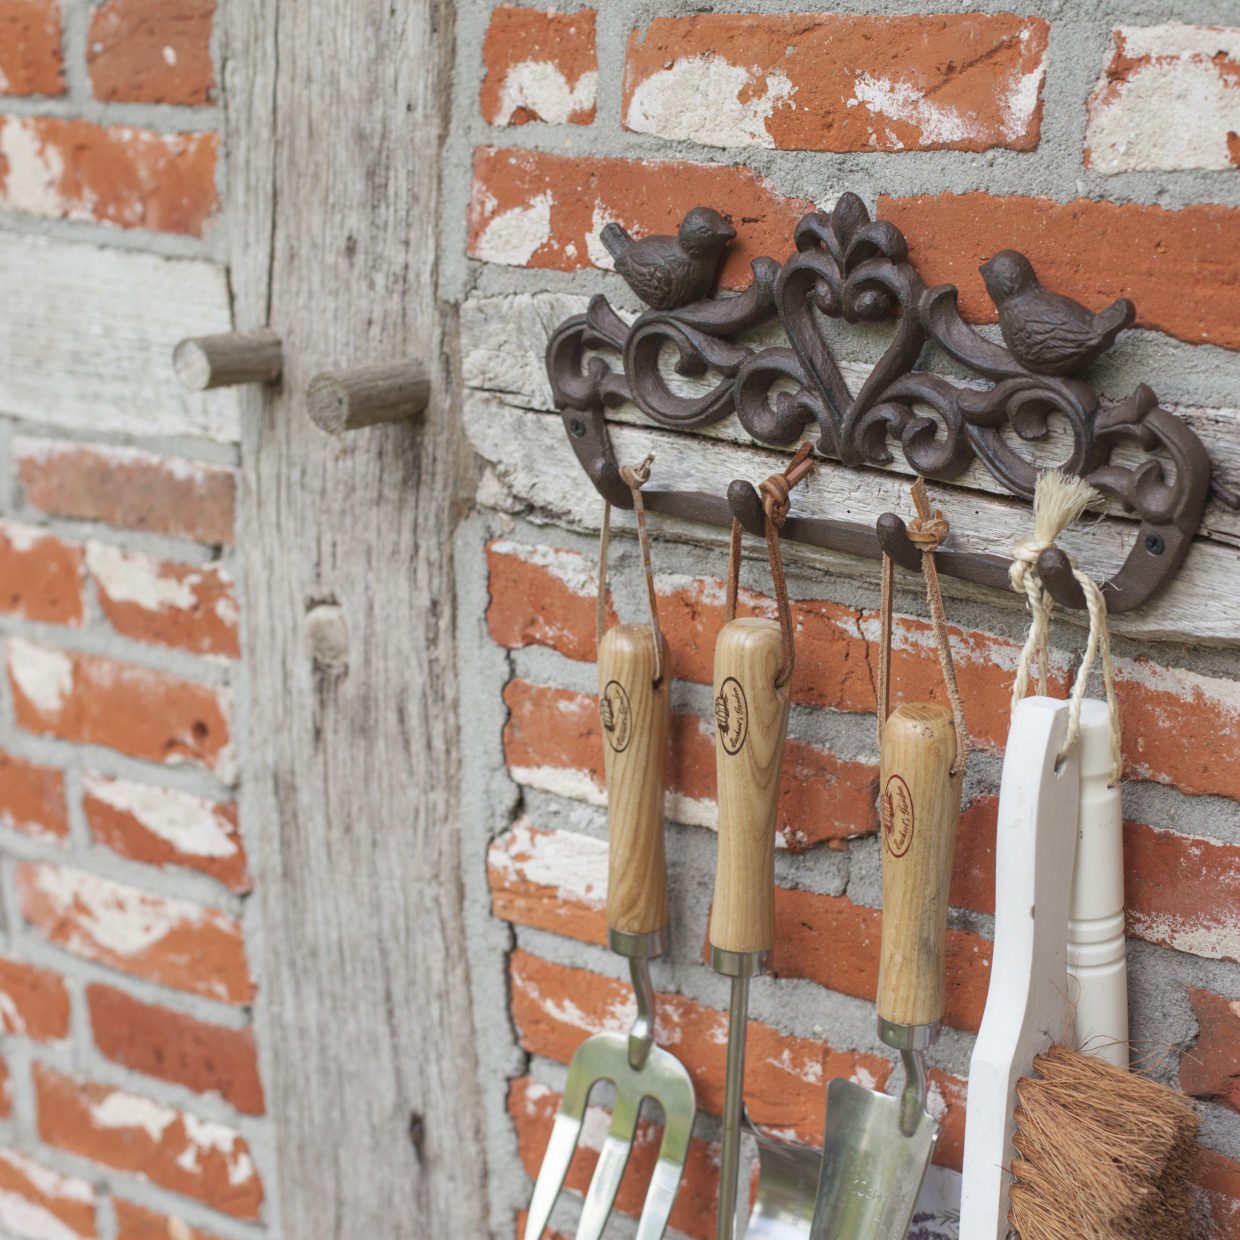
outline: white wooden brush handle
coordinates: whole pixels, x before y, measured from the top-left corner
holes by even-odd
[[[1112,766],[1110,715],[1106,703],[1088,698],[1081,705],[1079,824],[1068,928],[1067,955],[1068,993],[1076,1014],[1076,1048],[1126,1069],[1129,1065],[1128,1034],[1128,1007],[1125,940],[1122,814],[1120,788],[1107,788]]]
[[[970,1063],[962,1187],[960,1240],[1005,1240],[1014,1128],[1015,1087],[1020,1077],[1031,1074],[1033,1057],[1064,1036],[1069,1027],[1066,968],[1066,930],[1070,885],[1063,880],[1073,866],[1079,789],[1078,760],[1074,752],[1056,772],[1055,763],[1067,729],[1067,702],[1031,696],[1017,703],[1009,732],[1002,773],[996,847],[996,907],[991,978],[984,1015]]]

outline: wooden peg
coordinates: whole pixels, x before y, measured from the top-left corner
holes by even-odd
[[[177,344],[173,353],[174,370],[183,386],[192,391],[201,391],[220,387],[252,383],[269,383],[278,380],[282,372],[282,340],[274,331],[264,329],[185,339]]]
[[[430,377],[420,362],[408,360],[399,362],[364,366],[344,371],[322,373],[311,379],[306,396],[307,410],[313,421],[322,429],[334,435],[367,426],[410,419],[423,412],[429,400]]]

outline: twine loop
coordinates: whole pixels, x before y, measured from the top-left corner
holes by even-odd
[[[644,505],[640,489],[648,482],[654,457],[652,452],[635,466],[620,465],[618,472],[622,480],[631,490],[647,591],[655,659],[652,683],[656,688],[662,683],[664,675],[662,641]],[[601,645],[606,625],[607,566],[610,532],[611,504],[605,501],[600,539],[596,625],[596,642]]]
[[[956,744],[956,754],[950,769],[951,776],[959,775],[967,763],[971,747],[953,663],[934,553],[950,534],[950,526],[940,510],[931,511],[924,479],[919,477],[910,489],[919,515],[907,524],[906,529],[910,541],[920,549],[928,603],[943,678],[952,713]],[[882,562],[880,624],[881,628],[877,714],[879,744],[890,707],[890,665],[893,619],[894,563],[884,552]]]
[[[757,489],[763,500],[765,532],[770,566],[783,642],[781,664],[775,680],[775,688],[782,688],[791,676],[795,660],[795,651],[791,617],[780,545],[780,531],[785,523],[790,509],[790,492],[814,467],[811,444],[802,443],[786,468],[762,481]],[[732,523],[729,553],[729,565],[726,589],[725,622],[734,619],[738,589],[742,527],[735,518]]]
[[[1055,600],[1042,583],[1035,567],[1042,552],[1055,545],[1059,534],[1102,496],[1082,480],[1056,471],[1044,471],[1037,479],[1034,502],[1035,533],[1014,543],[1009,577],[1014,591],[1026,594],[1031,614],[1030,631],[1020,657],[1011,700],[1011,710],[1027,693],[1031,666],[1036,658],[1038,693],[1046,697],[1049,691],[1049,621]],[[1079,567],[1075,558],[1064,552],[1072,573],[1085,597],[1089,620],[1087,645],[1069,696],[1068,730],[1056,760],[1061,763],[1079,743],[1081,706],[1092,670],[1099,654],[1111,724],[1112,768],[1108,786],[1114,787],[1123,773],[1121,731],[1105,598],[1096,582]]]

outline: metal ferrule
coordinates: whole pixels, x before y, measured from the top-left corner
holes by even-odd
[[[618,955],[629,958],[641,957],[648,959],[661,955],[666,946],[667,928],[663,927],[652,932],[634,933],[624,932],[609,928],[608,939],[610,949]]]
[[[722,949],[711,944],[710,966],[718,973],[735,978],[748,978],[767,973],[769,962],[769,951],[740,952]]]
[[[877,1023],[879,1039],[886,1045],[897,1050],[925,1051],[936,1041],[940,1028],[940,1022],[920,1025],[903,1025],[888,1021],[880,1016]]]

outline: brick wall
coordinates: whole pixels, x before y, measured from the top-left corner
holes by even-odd
[[[475,843],[465,882],[473,900],[489,899],[494,923],[473,922],[475,983],[491,1064],[492,1211],[496,1234],[516,1234],[574,1050],[590,1032],[626,1029],[634,1010],[624,965],[606,952],[606,806],[594,680],[594,541],[602,507],[568,449],[541,367],[547,333],[598,291],[627,313],[640,309],[596,240],[602,223],[616,219],[637,235],[673,231],[689,207],[707,203],[729,214],[739,234],[722,267],[723,288],[746,288],[754,256],[787,257],[798,216],[850,189],[902,229],[926,283],[957,282],[964,316],[984,326],[995,317],[975,268],[1002,247],[1029,252],[1046,284],[1098,307],[1121,295],[1136,301],[1138,324],[1097,372],[1103,393],[1118,400],[1143,378],[1184,415],[1235,434],[1240,363],[1240,29],[1177,24],[1172,4],[1143,5],[1143,25],[1110,18],[1114,6],[1025,5],[1022,14],[868,4],[808,13],[761,2],[743,10],[624,3],[562,13],[479,3],[464,7],[453,156],[473,171],[450,181],[448,287],[462,300],[467,429],[488,466],[476,516],[457,544],[475,553],[475,580],[462,585],[474,753],[508,770],[475,791],[465,821]],[[1125,740],[1126,895],[1135,1055],[1199,1100],[1209,1152],[1200,1187],[1204,1235],[1219,1240],[1240,1230],[1240,1128],[1235,1085],[1240,1029],[1240,694],[1234,641],[1205,643],[1189,606],[1168,629],[1147,615],[1118,620],[1117,670]],[[754,1120],[816,1143],[822,1136],[825,1082],[838,1074],[881,1084],[897,1069],[873,1028],[880,912],[874,725],[878,566],[790,551],[798,652],[779,818],[774,976],[753,984],[745,1101]],[[713,1237],[728,989],[705,965],[715,826],[711,658],[722,615],[726,545],[717,534],[653,520],[654,563],[675,681],[667,801],[672,947],[654,967],[661,1041],[688,1065],[701,1111],[672,1226],[676,1236]],[[945,1125],[935,1161],[960,1168],[968,1064],[988,985],[994,905],[994,829],[1009,692],[1026,621],[1016,602],[948,585],[957,667],[974,740],[951,895],[945,1032],[932,1057],[932,1106]],[[684,477],[763,477],[787,458],[729,446],[750,440],[728,421],[699,458],[623,408],[613,437],[624,460],[661,452]],[[923,601],[908,580],[897,604],[894,679],[906,699],[941,697]],[[611,614],[640,622],[645,605],[630,518],[622,515],[611,577]],[[908,502],[900,477],[819,486],[857,520]],[[589,1125],[553,1226],[570,1236],[606,1124]],[[636,1217],[659,1133],[643,1130],[617,1209]],[[761,547],[743,573],[741,611],[772,614]],[[1084,637],[1070,622],[1054,633],[1053,677],[1062,694]],[[1236,564],[1231,519],[1213,504],[1206,521],[1220,539],[1217,582]],[[845,374],[862,376],[883,344],[841,342]],[[1211,443],[1225,473],[1234,458]]]
[[[175,338],[231,324],[220,234],[219,145],[212,0],[0,1],[0,240],[6,268],[4,378],[0,380],[0,632],[6,669],[0,689],[0,1020],[4,1086],[0,1123],[0,1231],[16,1240],[229,1238],[260,1236],[271,1216],[270,1141],[252,1012],[257,982],[247,954],[255,923],[237,786],[244,702],[239,631],[235,399],[188,397],[173,382],[168,353]],[[23,296],[22,277],[40,296]]]

